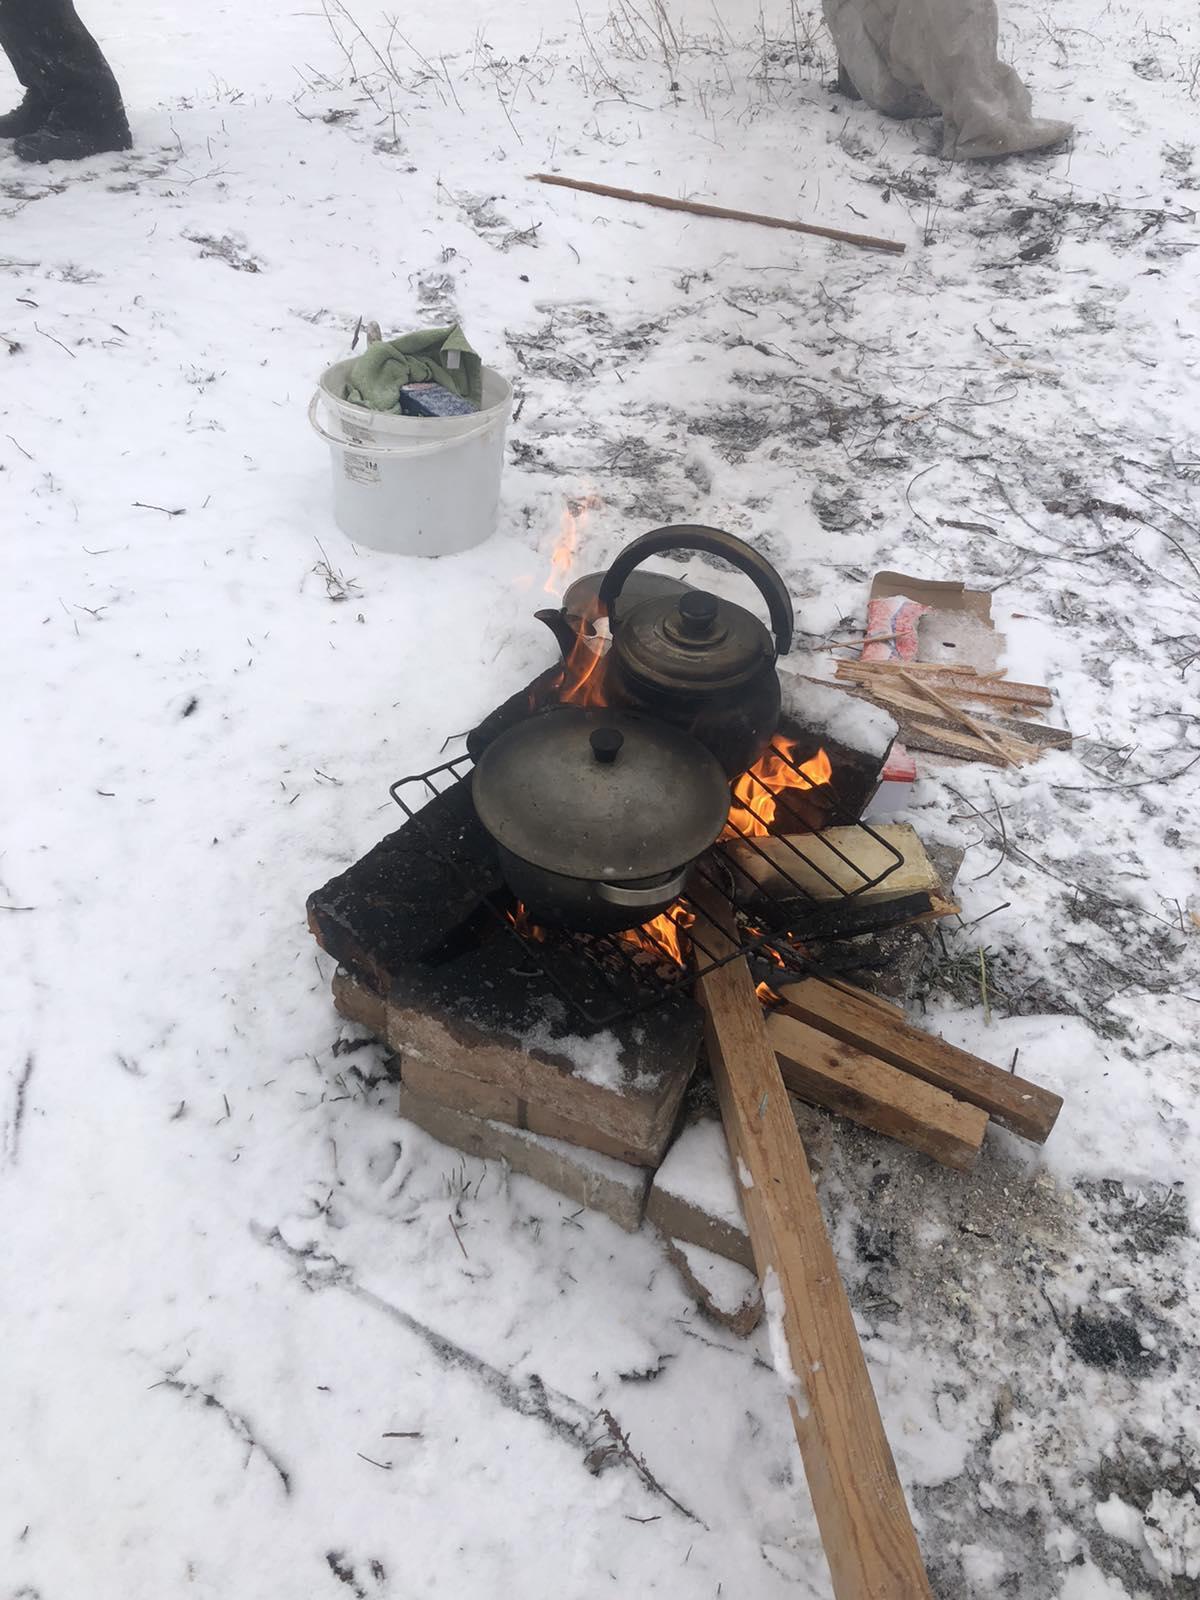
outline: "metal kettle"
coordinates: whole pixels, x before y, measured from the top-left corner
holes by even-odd
[[[637,538],[619,554],[600,583],[597,610],[607,616],[612,642],[605,661],[605,700],[612,707],[652,715],[690,733],[714,755],[730,779],[750,768],[766,750],[778,726],[782,696],[774,662],[791,648],[794,616],[790,596],[779,574],[756,550],[731,534],[705,526],[680,525],[661,528]],[[650,596],[625,609],[618,605],[627,579],[645,558],[669,550],[702,551],[722,558],[753,580],[767,605],[774,636],[749,610],[703,590],[685,589]]]

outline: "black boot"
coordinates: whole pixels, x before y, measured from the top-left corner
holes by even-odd
[[[14,152],[23,161],[43,163],[59,160],[78,160],[104,152],[129,150],[132,141],[123,106],[118,102],[100,105],[64,101],[56,104],[43,124],[15,141]]]
[[[72,0],[0,0],[0,48],[7,56],[20,83],[42,102],[43,114],[32,124],[8,128],[16,137],[15,153],[22,159],[41,162],[62,159],[77,159],[104,151],[129,149],[131,139],[117,83],[101,50],[76,13]],[[27,99],[19,114],[36,110],[38,101]]]
[[[43,127],[49,118],[52,107],[48,97],[34,89],[29,89],[21,103],[9,113],[0,116],[0,139],[13,139],[36,132]]]

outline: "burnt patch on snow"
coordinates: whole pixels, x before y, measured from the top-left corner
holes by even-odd
[[[833,481],[825,481],[813,490],[811,500],[813,510],[822,527],[831,532],[843,532],[857,525],[862,520],[862,501],[858,491],[852,484],[839,484]]]
[[[1163,1358],[1155,1351],[1143,1344],[1142,1334],[1134,1320],[1122,1312],[1110,1309],[1100,1313],[1089,1313],[1077,1308],[1066,1331],[1066,1339],[1073,1353],[1088,1366],[1135,1375],[1151,1371]]]
[[[1168,1184],[1154,1183],[1132,1188],[1116,1180],[1105,1179],[1094,1182],[1085,1181],[1076,1185],[1076,1192],[1084,1198],[1092,1212],[1092,1227],[1106,1233],[1110,1247],[1136,1261],[1160,1255],[1176,1247],[1191,1234],[1186,1192],[1182,1183]]]
[[[367,1592],[357,1581],[354,1568],[346,1559],[343,1553],[331,1550],[326,1553],[326,1562],[335,1578],[342,1584],[351,1590],[357,1600],[367,1600]]]
[[[219,259],[236,271],[256,274],[262,271],[262,263],[250,253],[243,238],[227,234],[220,237],[194,232],[185,232],[183,237],[200,246],[200,259]]]
[[[715,449],[727,462],[736,462],[759,448],[772,432],[772,419],[744,406],[736,406],[712,411],[692,419],[690,425],[691,432],[711,440]]]

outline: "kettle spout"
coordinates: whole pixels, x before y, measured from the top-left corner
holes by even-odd
[[[569,658],[578,641],[578,635],[563,611],[555,609],[545,608],[534,613],[535,619],[544,623],[553,634],[564,659]]]

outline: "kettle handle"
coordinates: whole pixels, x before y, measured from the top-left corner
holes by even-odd
[[[774,634],[777,655],[787,655],[792,643],[794,623],[791,598],[780,576],[767,560],[752,547],[737,537],[721,530],[701,525],[671,525],[647,533],[633,540],[615,559],[602,580],[598,595],[599,612],[607,614],[611,630],[616,626],[615,604],[630,572],[650,555],[673,549],[702,551],[720,557],[752,579],[767,605]]]

